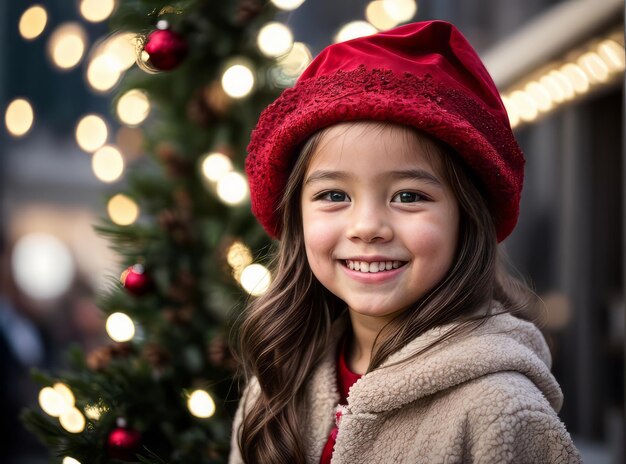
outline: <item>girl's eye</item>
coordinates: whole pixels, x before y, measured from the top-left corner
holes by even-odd
[[[342,192],[338,191],[331,191],[323,193],[319,197],[320,199],[333,202],[343,202],[348,200],[348,198],[346,194]]]
[[[406,191],[399,193],[393,197],[392,202],[408,203],[412,203],[425,200],[424,196],[420,194],[415,192]]]

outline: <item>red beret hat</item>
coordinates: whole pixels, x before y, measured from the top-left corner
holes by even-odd
[[[340,122],[362,120],[387,121],[417,128],[450,146],[473,172],[479,181],[494,220],[498,242],[507,237],[517,222],[523,178],[524,158],[511,130],[507,114],[496,87],[476,52],[459,31],[449,23],[441,21],[430,21],[405,25],[385,32],[331,45],[322,51],[305,70],[294,87],[285,90],[278,99],[264,110],[251,137],[246,165],[250,188],[252,211],[271,237],[279,237],[282,226],[277,209],[299,146],[317,131]]]

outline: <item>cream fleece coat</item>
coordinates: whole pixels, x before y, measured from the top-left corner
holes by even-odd
[[[366,374],[352,386],[340,423],[332,460],[332,464],[429,463],[580,463],[581,459],[557,413],[562,405],[562,393],[550,370],[551,357],[543,336],[534,325],[507,314],[493,317],[469,334],[455,336],[416,358],[396,364],[445,334],[453,325],[434,329],[417,338],[387,360],[381,367]],[[326,356],[313,373],[308,388],[303,435],[307,452],[307,462],[317,464],[335,419],[335,410],[339,397],[336,384],[336,346],[330,346]],[[236,442],[244,401],[242,401],[234,423],[230,464],[242,463]],[[244,396],[252,402],[259,393],[258,383],[252,381]]]

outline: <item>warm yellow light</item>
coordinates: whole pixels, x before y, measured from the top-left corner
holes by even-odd
[[[582,55],[577,61],[578,64],[588,77],[590,81],[596,83],[605,82],[609,76],[609,70],[608,66],[599,55],[593,52],[589,52]]]
[[[534,120],[538,114],[538,110],[534,102],[530,96],[525,92],[518,90],[511,93],[509,97],[511,101],[516,108],[518,112],[520,119],[527,122]]]
[[[280,9],[288,11],[293,10],[294,10],[304,3],[305,0],[271,0],[274,5]]]
[[[145,92],[137,89],[133,89],[128,91],[121,96],[118,101],[116,107],[116,111],[120,121],[127,125],[132,127],[141,124],[147,117],[151,109],[149,100]]]
[[[27,100],[20,98],[13,100],[8,106],[5,113],[5,122],[8,132],[15,137],[21,137],[28,133],[33,124],[34,118],[34,113],[31,105]]]
[[[571,84],[575,92],[579,94],[585,93],[589,88],[589,79],[583,71],[578,65],[572,63],[568,63],[560,68],[561,73],[566,77]]]
[[[122,194],[117,194],[110,199],[107,205],[107,210],[110,217],[113,222],[119,225],[129,225],[135,222],[139,215],[139,208],[136,202]]]
[[[417,5],[415,0],[383,0],[383,6],[388,16],[400,23],[411,20],[415,15],[417,11]]]
[[[552,101],[558,103],[562,103],[565,99],[565,95],[563,90],[556,78],[552,75],[544,75],[539,79],[539,83],[546,89],[549,94]]]
[[[553,77],[559,85],[563,93],[565,100],[570,100],[575,96],[575,92],[571,82],[569,80],[563,73],[557,70],[554,70],[549,73],[549,76]]]
[[[502,98],[509,120],[509,122],[512,128],[516,127],[519,123],[519,117],[517,109],[509,97],[503,96]]]
[[[200,418],[208,418],[214,415],[216,408],[214,401],[209,394],[209,393],[203,390],[194,390],[189,397],[187,402],[188,408],[193,415]]]
[[[252,264],[245,267],[241,274],[240,282],[243,288],[250,294],[254,296],[260,295],[266,292],[270,285],[271,281],[271,276],[269,270],[260,264]]]
[[[288,54],[278,60],[278,63],[284,74],[290,77],[295,78],[299,77],[301,73],[305,70],[312,60],[312,55],[306,44],[299,42],[295,42],[292,48]]]
[[[19,32],[22,37],[27,40],[32,40],[38,37],[44,30],[47,23],[47,11],[40,5],[34,5],[27,9],[22,15],[19,22]]]
[[[90,114],[82,118],[77,125],[75,133],[77,142],[80,148],[88,152],[93,152],[105,144],[108,136],[108,130],[107,125],[102,117],[94,114]]]
[[[62,399],[69,407],[73,407],[75,404],[75,398],[72,392],[68,386],[60,382],[53,384],[53,389],[60,395]]]
[[[63,458],[62,464],[81,464],[80,461],[68,456],[67,456]]]
[[[53,417],[58,417],[67,410],[72,407],[58,391],[51,387],[44,387],[39,393],[38,398],[39,404],[43,411]]]
[[[106,324],[106,330],[109,336],[116,342],[125,342],[130,340],[134,337],[135,331],[135,327],[133,322],[129,316],[120,312],[112,313],[107,319]]]
[[[115,0],[82,0],[80,4],[80,11],[82,16],[87,20],[94,23],[103,21],[109,18],[115,7]]]
[[[92,168],[94,173],[98,179],[104,182],[109,183],[113,182],[119,179],[123,173],[124,169],[124,160],[119,150],[113,146],[109,145],[105,145],[95,152],[92,158]]]
[[[241,203],[247,198],[248,192],[247,182],[243,176],[236,172],[229,172],[220,178],[217,184],[217,194],[222,201],[230,205],[235,205]]]
[[[229,248],[227,254],[227,262],[233,269],[236,273],[236,277],[238,280],[242,270],[247,266],[252,263],[253,258],[250,249],[246,245],[242,243],[237,241],[232,244]]]
[[[335,36],[334,41],[335,43],[342,42],[356,38],[371,35],[376,33],[377,29],[372,25],[367,22],[363,21],[355,21],[348,23],[341,28]]]
[[[86,48],[87,36],[83,28],[77,23],[65,23],[57,28],[50,37],[48,44],[48,50],[54,64],[61,69],[67,70],[76,66],[82,58]]]
[[[103,412],[101,408],[97,406],[91,405],[85,407],[84,412],[85,410],[85,415],[90,419],[95,420],[99,420]]]
[[[202,173],[206,179],[212,182],[217,182],[225,175],[232,171],[233,167],[231,160],[225,155],[221,153],[210,153],[203,160],[201,166]]]
[[[598,46],[598,53],[601,58],[608,66],[611,72],[619,72],[624,70],[625,66],[625,53],[624,46],[613,40],[604,40]]]
[[[232,244],[229,248],[227,255],[227,261],[231,267],[245,266],[252,263],[252,256],[250,250],[246,245],[241,242],[237,241]]]
[[[79,410],[74,407],[72,407],[60,415],[59,420],[62,427],[67,431],[71,433],[79,433],[83,431],[85,427],[86,422],[85,418]]]
[[[257,44],[262,53],[269,57],[277,57],[285,54],[290,50],[293,45],[293,36],[291,30],[283,24],[278,22],[270,22],[260,29],[257,39]]]
[[[387,30],[396,26],[398,22],[390,16],[384,6],[383,0],[376,0],[370,2],[366,8],[366,13],[365,13],[367,21],[380,30]]]
[[[102,53],[110,56],[116,63],[117,70],[123,71],[128,69],[136,62],[137,58],[136,50],[137,46],[137,35],[130,32],[120,32],[108,38],[102,45]]]
[[[542,112],[548,112],[552,107],[552,100],[548,91],[540,84],[538,82],[532,81],[527,84],[524,89],[526,93],[530,96],[538,110]]]
[[[235,64],[227,68],[222,77],[221,83],[224,90],[231,98],[242,98],[250,94],[250,93],[254,87],[255,81],[254,75],[252,69],[248,66],[244,64]]]
[[[120,80],[121,74],[118,63],[115,58],[107,54],[101,54],[95,56],[90,62],[87,69],[87,80],[90,86],[95,90],[99,92],[106,92],[113,88],[118,82]]]

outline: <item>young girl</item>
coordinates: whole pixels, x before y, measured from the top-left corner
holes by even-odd
[[[271,288],[251,304],[240,329],[240,353],[248,383],[235,419],[230,462],[261,463],[575,463],[581,460],[557,414],[562,402],[561,390],[550,372],[550,355],[543,337],[533,324],[516,317],[527,309],[504,272],[496,272],[497,244],[510,234],[517,220],[524,159],[510,128],[498,91],[474,50],[452,25],[439,21],[405,25],[394,30],[330,46],[316,58],[297,82],[264,111],[252,136],[247,164],[253,211],[268,232],[279,240]]]

